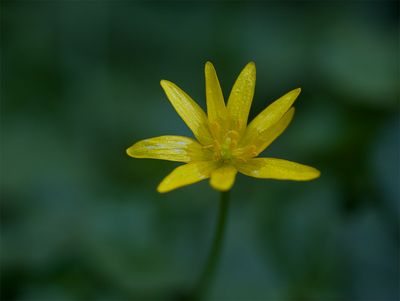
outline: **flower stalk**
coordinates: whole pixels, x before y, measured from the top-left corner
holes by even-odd
[[[230,199],[230,195],[229,191],[225,191],[220,193],[219,211],[215,231],[213,242],[205,265],[201,275],[195,288],[194,297],[195,300],[201,300],[205,297],[209,290],[215,275],[215,272],[218,266],[220,260],[221,254],[225,233],[227,217]]]

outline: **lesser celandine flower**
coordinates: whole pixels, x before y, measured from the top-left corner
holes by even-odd
[[[194,100],[175,84],[166,80],[161,80],[161,85],[173,107],[192,131],[196,139],[180,136],[162,136],[143,140],[136,143],[127,150],[128,155],[135,158],[148,158],[175,161],[186,163],[172,171],[159,185],[157,190],[162,193],[209,178],[212,187],[221,191],[229,190],[234,183],[237,172],[257,178],[269,178],[273,179],[305,181],[317,178],[321,173],[313,167],[281,159],[256,157],[263,151],[286,129],[293,117],[295,111],[292,105],[302,89],[294,89],[281,97],[266,108],[248,124],[248,116],[255,89],[256,71],[253,61],[246,65],[236,80],[226,105],[214,67],[211,63],[207,61],[205,69],[207,116]]]
[[[191,138],[179,136],[163,136],[142,140],[127,149],[128,155],[137,158],[145,158],[160,159],[187,163],[174,169],[158,186],[158,192],[165,192],[209,178],[211,186],[218,190],[222,191],[217,225],[213,242],[206,265],[192,293],[188,296],[188,300],[199,300],[206,294],[220,255],[229,201],[229,195],[228,191],[232,186],[238,171],[246,175],[258,178],[266,178],[303,181],[317,178],[320,173],[315,168],[301,164],[274,158],[257,158],[288,126],[294,115],[293,103],[300,93],[300,88],[290,91],[263,110],[254,120],[247,124],[250,107],[254,93],[256,73],[254,62],[247,64],[235,82],[226,105],[225,103],[218,79],[213,65],[208,61],[205,67],[206,89],[207,115],[190,97],[176,85],[166,80],[161,80],[161,85],[174,108],[191,130],[197,140]]]

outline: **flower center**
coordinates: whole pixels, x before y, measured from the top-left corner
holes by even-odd
[[[239,135],[237,131],[230,130],[225,134],[224,134],[221,140],[215,139],[214,144],[214,155],[216,160],[219,161],[226,163],[230,162],[233,158],[233,152],[237,146],[238,142]]]
[[[233,161],[239,161],[244,162],[253,157],[257,155],[256,151],[256,147],[253,145],[239,146],[240,135],[238,131],[234,130],[224,131],[219,124],[215,122],[210,124],[210,128],[214,138],[213,144],[204,147],[213,150],[214,160],[220,162],[224,164],[229,164]]]

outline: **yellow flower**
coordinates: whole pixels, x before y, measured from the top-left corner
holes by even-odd
[[[247,125],[249,112],[254,93],[256,76],[256,70],[254,62],[247,64],[238,77],[232,89],[226,106],[214,66],[208,61],[205,68],[207,115],[190,96],[173,83],[166,80],[161,80],[161,85],[174,108],[194,134],[197,140],[181,136],[163,136],[142,140],[127,149],[127,155],[136,158],[148,158],[182,162],[187,163],[178,167],[162,180],[157,189],[162,193],[209,178],[212,187],[221,191],[229,190],[233,186],[237,172],[257,178],[265,178],[304,181],[319,178],[320,172],[315,168],[297,163],[275,158],[255,158],[263,151],[286,129],[295,114],[292,106],[301,91],[300,87],[291,91],[281,97],[266,108]]]

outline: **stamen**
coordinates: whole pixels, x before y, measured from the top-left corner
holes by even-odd
[[[247,146],[233,150],[232,154],[237,158],[248,159],[256,156],[257,154],[257,149],[255,145],[249,145],[251,146]]]
[[[253,157],[257,156],[257,149],[255,145],[251,145],[249,148],[249,152],[252,158]]]
[[[237,140],[239,136],[239,133],[238,132],[234,130],[229,130],[231,131],[228,131],[226,135],[229,137],[230,137],[235,140]]]
[[[220,160],[222,155],[221,154],[222,149],[220,143],[216,140],[214,140],[214,146],[213,144],[214,150],[214,156],[216,160]]]
[[[237,156],[236,161],[238,161],[242,163],[246,163],[248,160],[244,158],[240,157],[238,157]]]
[[[231,130],[225,134],[225,137],[226,145],[229,146],[230,149],[234,149],[236,148],[238,143],[237,142],[239,135],[237,131]]]

